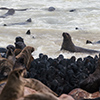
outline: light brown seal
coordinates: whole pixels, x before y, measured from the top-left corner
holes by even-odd
[[[15,70],[11,72],[8,78],[7,82],[2,91],[0,95],[0,100],[16,100],[16,99],[21,97],[24,96],[24,85],[21,79],[21,77],[23,73],[24,69],[17,69],[19,70]]]

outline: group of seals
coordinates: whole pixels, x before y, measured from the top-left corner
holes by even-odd
[[[91,93],[98,91],[99,91],[100,85],[100,58],[99,58],[97,67],[94,73],[89,75],[89,77],[88,77],[80,83],[80,87],[85,90]]]
[[[81,47],[75,46],[73,42],[72,43],[71,35],[70,37],[69,33],[63,32],[62,37],[63,35],[63,41],[62,45],[61,50],[66,50],[70,52],[76,52],[89,53],[100,53],[100,51],[93,50],[89,49],[86,49]]]

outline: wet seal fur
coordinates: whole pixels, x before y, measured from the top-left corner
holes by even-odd
[[[67,33],[64,32],[62,35],[63,37],[63,41],[62,45],[61,50],[66,50],[70,52],[76,52],[89,53],[100,53],[100,51],[93,50],[89,49],[86,49],[81,47],[75,46],[73,42],[72,41],[71,36]]]
[[[2,91],[0,95],[0,100],[16,100],[16,99],[21,97],[24,96],[24,85],[22,81],[21,80],[21,76],[24,70],[25,69],[17,69],[19,70],[15,70],[11,72],[8,78],[7,82]]]

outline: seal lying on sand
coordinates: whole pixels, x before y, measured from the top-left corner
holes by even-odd
[[[16,12],[15,11],[14,9],[9,9],[8,12],[1,16],[0,17],[0,18],[4,18],[10,15],[12,15]]]
[[[71,36],[67,33],[64,32],[62,35],[63,37],[63,41],[61,49],[62,51],[63,49],[71,52],[76,52],[89,53],[100,53],[100,51],[93,50],[89,49],[86,49],[81,47],[75,46],[73,42],[72,41]]]
[[[25,22],[15,23],[5,24],[2,26],[6,26],[19,25],[25,25],[32,22],[31,18],[27,19]]]

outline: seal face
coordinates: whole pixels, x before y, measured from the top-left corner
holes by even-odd
[[[100,53],[100,51],[93,50],[89,49],[86,49],[81,47],[75,46],[73,42],[72,43],[71,35],[70,37],[69,33],[63,32],[62,37],[63,35],[63,41],[62,45],[61,50],[66,50],[72,52],[76,52],[89,53]]]

